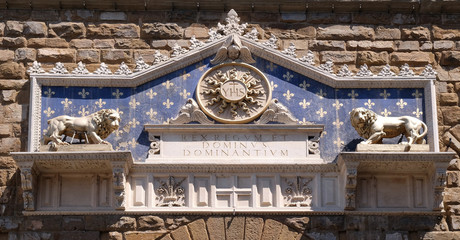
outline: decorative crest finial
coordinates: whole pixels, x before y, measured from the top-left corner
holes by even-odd
[[[228,12],[226,20],[227,24],[225,25],[218,23],[218,30],[223,32],[226,36],[227,35],[234,33],[241,35],[243,34],[247,26],[247,23],[241,24],[242,25],[239,24],[240,20],[235,10],[232,9]]]

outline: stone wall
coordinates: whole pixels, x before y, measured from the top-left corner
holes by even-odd
[[[147,63],[152,64],[154,51],[159,50],[164,54],[170,54],[171,48],[175,43],[186,48],[189,44],[189,39],[194,35],[199,39],[207,39],[209,27],[215,27],[218,22],[224,22],[225,12],[168,11],[158,12],[102,12],[86,10],[37,11],[27,10],[1,10],[0,15],[0,157],[0,212],[4,217],[0,218],[0,232],[30,232],[30,238],[56,238],[67,239],[66,231],[82,232],[86,239],[104,237],[116,239],[131,239],[131,235],[141,238],[151,238],[138,232],[151,229],[141,227],[141,217],[127,217],[118,220],[132,222],[133,226],[113,228],[120,233],[104,233],[112,230],[104,226],[90,224],[93,218],[104,222],[113,217],[25,217],[21,215],[22,205],[22,195],[19,188],[20,178],[9,152],[26,151],[29,94],[27,69],[35,60],[41,63],[43,68],[50,70],[59,60],[71,71],[81,60],[91,72],[96,70],[101,62],[106,62],[114,73],[122,61],[133,69],[135,60],[141,55]],[[256,27],[263,41],[273,34],[279,38],[279,48],[284,49],[291,43],[295,43],[299,57],[309,50],[315,52],[317,65],[329,59],[333,60],[337,69],[346,63],[355,73],[360,65],[367,64],[373,72],[378,72],[388,63],[394,72],[398,72],[401,65],[407,62],[419,74],[426,64],[432,64],[438,73],[437,89],[438,95],[438,110],[441,150],[460,152],[460,108],[458,100],[460,89],[460,15],[376,12],[372,13],[310,13],[305,14],[249,12],[239,12],[242,21],[251,23],[249,28]],[[340,228],[331,223],[335,217],[307,217],[303,220],[298,220],[300,225],[323,231],[334,229],[334,237],[352,239],[357,230],[373,232],[382,238],[394,234],[415,239],[423,232],[434,231],[424,237],[450,239],[453,231],[460,230],[460,176],[459,163],[453,160],[447,175],[447,190],[445,196],[446,216],[426,221],[418,218],[401,222],[401,227],[397,227],[389,216],[380,216],[382,223],[371,220],[372,216],[363,216],[365,224],[357,217],[339,216]],[[264,224],[263,232],[257,232],[261,237],[267,231],[277,231],[272,237],[286,230],[295,239],[313,237],[304,233],[306,228],[301,228],[288,224],[286,218],[280,219],[249,217],[202,217],[193,222],[188,218],[186,227],[171,229],[167,218],[162,218],[166,225],[161,227],[161,237],[168,239],[179,239],[175,233],[203,239],[194,233],[196,227],[205,228],[211,224],[225,225],[228,240],[233,224],[251,226],[248,221]],[[60,227],[52,230],[44,229],[55,223]],[[83,222],[70,227],[73,218]],[[313,219],[322,219],[322,223],[315,226]],[[38,225],[44,232],[32,233]],[[50,232],[64,231],[61,236]],[[151,219],[161,222],[157,217],[145,217]],[[410,224],[422,224],[412,229]],[[248,229],[244,234],[252,233]]]

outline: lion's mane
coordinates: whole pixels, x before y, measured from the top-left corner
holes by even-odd
[[[118,113],[115,110],[111,109],[103,109],[95,113],[91,114],[92,120],[96,123],[97,127],[96,134],[103,139],[107,138],[114,130],[118,129],[118,126],[114,126],[110,125],[111,121],[107,121],[110,115],[114,113]]]
[[[370,129],[371,127],[377,119],[377,114],[371,110],[364,108],[356,108],[351,111],[350,116],[350,121],[352,125],[358,133],[358,134],[364,138],[368,139],[369,138],[371,134]],[[362,112],[365,117],[365,122],[356,122],[355,119],[355,115],[359,113]]]

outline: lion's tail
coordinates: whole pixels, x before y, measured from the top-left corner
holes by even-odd
[[[423,122],[421,121],[422,126],[424,130],[418,137],[419,138],[424,138],[427,134],[428,130],[427,125]]]

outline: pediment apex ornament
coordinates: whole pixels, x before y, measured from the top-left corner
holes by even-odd
[[[242,45],[241,40],[237,34],[230,35],[219,49],[216,55],[211,61],[212,64],[218,64],[223,62],[227,60],[233,60],[231,61],[240,60],[243,62],[250,63],[255,63],[255,60],[252,58],[251,53],[248,47]]]
[[[227,17],[225,20],[228,24],[224,25],[219,22],[218,25],[218,31],[222,32],[226,35],[235,34],[242,35],[247,27],[248,23],[240,24],[239,25],[240,19],[238,15],[234,9],[232,9],[228,12]]]
[[[256,124],[265,124],[271,122],[275,122],[294,125],[298,123],[298,121],[288,109],[288,108],[278,101],[278,99],[272,99],[272,100],[269,105],[268,108],[262,115],[258,121],[255,121]]]
[[[181,109],[177,117],[168,121],[171,124],[184,124],[192,122],[197,122],[203,124],[212,124],[215,122],[213,121],[208,119],[206,115],[201,110],[195,100],[191,98],[189,98],[186,102],[186,103]]]

